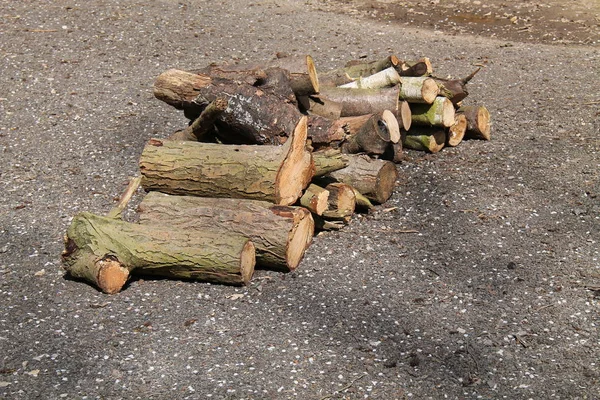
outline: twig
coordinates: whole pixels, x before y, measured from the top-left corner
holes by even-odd
[[[108,212],[107,217],[112,218],[119,219],[122,217],[122,213],[131,199],[131,198],[141,184],[141,176],[136,176],[131,179],[125,191],[121,197],[119,203]]]
[[[363,373],[362,375],[358,377],[353,380],[343,388],[337,390],[331,394],[323,397],[319,400],[324,400],[332,398],[334,396],[339,393],[348,389],[353,386],[354,383],[359,380],[368,375],[367,373]]]

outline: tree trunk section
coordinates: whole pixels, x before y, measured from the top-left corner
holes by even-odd
[[[352,82],[358,78],[375,74],[387,68],[397,66],[400,61],[396,56],[391,55],[383,59],[369,62],[359,61],[352,61],[347,63],[345,67],[333,70],[319,74],[319,80],[321,87],[337,87]]]
[[[402,80],[400,76],[394,67],[390,67],[374,74],[364,77],[358,77],[355,81],[339,86],[345,88],[379,89],[382,88],[391,87],[400,83]]]
[[[459,109],[458,113],[464,114],[467,119],[467,127],[465,135],[465,138],[472,139],[490,140],[491,136],[491,124],[489,111],[483,106],[464,106]]]
[[[449,127],[453,125],[455,120],[455,111],[452,102],[448,99],[439,95],[431,105],[423,104],[411,104],[410,106],[412,114],[412,123],[416,125],[434,126],[443,127]]]
[[[345,132],[343,121],[339,120],[332,120],[316,115],[308,115],[308,135],[311,145],[316,149],[324,147],[330,147],[337,148],[346,137],[346,130]]]
[[[199,115],[201,108],[192,102],[199,95],[199,89],[210,85],[212,81],[211,77],[203,74],[196,74],[175,69],[169,69],[158,76],[154,84],[154,96],[158,99],[180,110],[193,109]]]
[[[446,140],[446,131],[442,128],[429,128],[423,127],[414,129],[403,134],[403,147],[416,150],[425,151],[432,153],[437,153],[444,147]]]
[[[73,277],[84,279],[100,288],[105,293],[116,293],[120,291],[132,273],[157,275],[219,283],[234,284],[247,284],[252,276],[255,264],[255,247],[248,238],[236,234],[222,235],[215,235],[205,232],[192,234],[183,230],[167,228],[163,225],[142,225],[125,222],[117,219],[99,216],[89,213],[81,213],[74,218],[67,232],[62,259],[66,270]]]
[[[298,98],[299,105],[302,111],[309,114],[316,115],[332,120],[338,120],[341,116],[342,104],[330,100],[319,95],[313,95],[311,96],[302,96]]]
[[[346,184],[337,182],[337,183],[328,184],[325,188],[329,193],[328,203],[330,208],[322,215],[327,216],[327,211],[335,211],[340,214],[350,216],[354,213],[356,206],[356,196],[352,187]]]
[[[349,163],[348,167],[332,172],[324,178],[329,177],[338,182],[345,183],[353,187],[369,199],[381,204],[386,202],[393,192],[398,175],[398,172],[394,163],[385,160],[373,159],[367,156],[349,155]]]
[[[193,123],[183,130],[176,132],[169,137],[170,140],[188,140],[204,142],[209,142],[214,141],[215,133],[215,122],[220,115],[228,106],[228,101],[224,98],[217,98],[207,106]]]
[[[319,177],[340,169],[347,167],[349,163],[349,159],[346,155],[342,154],[340,150],[334,149],[324,149],[326,150],[316,151],[312,153],[313,160],[315,168],[314,177]]]
[[[468,96],[468,92],[466,88],[466,84],[478,73],[481,68],[479,68],[465,78],[452,80],[447,79],[435,78],[435,82],[436,81],[440,88],[440,95],[444,96],[452,101],[453,105],[457,106],[462,100]]]
[[[322,89],[321,94],[325,98],[342,104],[341,117],[351,116],[358,116],[380,112],[385,110],[389,110],[397,116],[399,115],[399,87],[391,87],[393,88],[375,89],[328,88]]]
[[[380,155],[384,153],[388,147],[390,142],[397,143],[400,139],[400,131],[396,117],[388,110],[372,115],[361,127],[357,133],[348,137],[341,147],[342,151],[348,153],[365,153],[371,155]]]
[[[448,128],[446,144],[447,146],[454,147],[461,143],[465,135],[468,123],[465,115],[458,113],[455,116],[455,124],[449,128]]]
[[[279,206],[264,201],[180,196],[173,196],[155,192],[150,192],[139,205],[140,223],[146,225],[167,225],[188,232],[196,232],[201,235],[205,232],[224,235],[235,234],[249,238],[256,247],[256,266],[287,272],[296,269],[312,239],[314,232],[314,224],[310,212],[301,207]]]
[[[243,198],[269,201],[282,205],[290,205],[295,203],[312,178],[314,171],[311,154],[306,148],[306,117],[302,117],[292,137],[282,146],[224,145],[209,143],[186,142],[155,139],[149,141],[140,158],[140,167],[143,177],[142,184],[146,190],[155,190],[171,194],[194,195],[204,197],[220,197]]]
[[[268,67],[277,67],[289,71],[290,75],[290,84],[293,91],[297,96],[302,96],[316,94],[320,92],[319,79],[313,59],[310,55],[307,55],[302,57],[287,57],[279,58],[268,63]]]
[[[402,77],[401,84],[400,99],[406,100],[410,103],[420,103],[431,104],[439,94],[439,88],[434,79],[426,77]]]

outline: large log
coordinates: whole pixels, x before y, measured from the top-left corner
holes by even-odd
[[[300,96],[298,99],[299,106],[302,112],[310,114],[317,115],[333,120],[338,120],[341,116],[342,104],[330,100],[320,95],[313,95],[311,96]]]
[[[279,206],[264,201],[183,196],[174,196],[150,191],[139,205],[140,219],[141,224],[167,225],[188,232],[195,232],[200,236],[205,232],[227,235],[232,233],[247,237],[252,241],[256,249],[256,264],[259,266],[286,272],[296,269],[312,239],[314,232],[314,222],[309,211],[301,207]]]
[[[345,168],[332,172],[323,178],[329,178],[335,181],[345,183],[353,187],[369,199],[381,204],[387,201],[393,192],[398,175],[398,172],[394,163],[389,161],[375,159],[362,155],[348,155],[349,159],[349,165]]]
[[[142,185],[147,190],[155,190],[171,194],[180,194],[207,197],[221,197],[244,198],[269,201],[282,205],[290,205],[295,203],[312,178],[314,171],[311,154],[306,148],[307,125],[305,115],[297,125],[291,138],[283,146],[230,145],[151,139],[144,149],[140,159],[140,169],[143,176]]]
[[[68,229],[65,239],[65,250],[62,255],[64,267],[71,276],[83,279],[94,284],[106,293],[116,293],[120,291],[132,273],[158,275],[186,279],[194,279],[210,282],[232,284],[246,284],[251,279],[255,264],[255,247],[248,238],[235,234],[211,234],[207,232],[200,234],[179,229],[172,229],[164,225],[141,225],[85,212],[76,215]]]
[[[486,107],[482,106],[462,106],[457,113],[464,114],[467,119],[467,130],[466,128],[465,138],[472,139],[490,140],[491,136],[491,125],[490,114]]]

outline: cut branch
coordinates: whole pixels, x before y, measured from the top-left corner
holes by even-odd
[[[434,126],[445,127],[449,127],[454,124],[455,116],[454,106],[450,100],[442,96],[438,96],[431,105],[414,103],[410,105],[412,114],[412,123],[416,125]]]
[[[465,138],[472,139],[490,140],[491,136],[491,125],[490,114],[486,107],[482,106],[464,106],[459,109],[458,112],[465,115],[467,119],[467,129],[465,134]]]

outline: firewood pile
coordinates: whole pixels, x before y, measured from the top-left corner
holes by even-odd
[[[154,83],[154,96],[181,111],[189,121],[188,126],[164,139],[150,139],[139,158],[141,176],[133,179],[118,205],[105,216],[84,212],[75,216],[66,234],[63,263],[69,275],[89,281],[106,293],[118,293],[133,273],[238,285],[251,281],[255,266],[288,272],[297,268],[316,231],[341,229],[358,212],[363,212],[389,200],[398,179],[397,163],[403,160],[403,147],[435,153],[445,146],[456,146],[465,138],[490,140],[490,117],[485,106],[462,104],[467,94],[466,85],[478,70],[463,79],[435,78],[428,58],[406,63],[393,56],[370,62],[351,62],[341,68],[318,73],[312,58],[308,56],[300,58],[279,57],[263,65],[215,64],[193,71],[170,69],[161,74]],[[138,207],[139,222],[123,221],[121,215],[140,183],[147,193]]]

